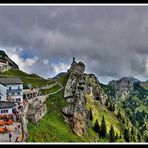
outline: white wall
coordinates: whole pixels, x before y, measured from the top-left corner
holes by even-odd
[[[7,95],[11,95],[15,102],[17,100],[15,99],[20,99],[22,103],[23,101],[23,84],[18,84],[10,85],[11,84],[7,85],[7,89],[9,92],[9,87],[11,87],[11,90],[16,89],[18,89],[18,86],[21,90],[20,94],[19,96],[16,92],[13,96],[13,94],[9,94]]]
[[[1,95],[0,101],[7,101],[6,98],[6,86],[5,86],[1,84],[0,85],[0,97]]]

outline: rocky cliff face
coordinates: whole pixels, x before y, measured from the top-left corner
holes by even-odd
[[[73,60],[73,64],[72,62],[71,67],[68,71],[70,75],[65,88],[64,96],[69,105],[62,109],[63,112],[66,120],[70,123],[73,130],[77,135],[82,136],[86,133],[88,125],[87,126],[88,116],[88,112],[86,109],[86,100],[85,95],[91,91],[92,91],[93,94],[95,99],[99,101],[103,104],[105,104],[107,97],[101,88],[99,84],[99,82],[94,74],[86,74],[84,73],[85,69],[85,65],[81,62],[77,63],[74,58]]]
[[[109,82],[109,84],[114,90],[116,92],[115,97],[116,100],[120,100],[123,101],[127,99],[132,91],[134,90],[134,88],[135,80],[134,82],[132,78],[132,82],[130,77],[130,80],[128,77],[124,77],[118,80],[113,80]]]
[[[0,50],[0,71],[6,71],[12,68],[17,69],[19,69],[18,65],[10,59],[6,53],[4,51]]]

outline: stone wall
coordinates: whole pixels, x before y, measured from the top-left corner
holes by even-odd
[[[28,119],[29,120],[30,120],[35,123],[37,124],[37,123],[41,118],[42,120],[42,118],[47,112],[47,108],[46,104],[41,104],[43,105],[39,105],[35,107],[29,107],[29,110],[27,115]]]
[[[22,120],[21,119],[22,127],[23,141],[21,142],[26,142],[29,136],[28,130],[27,127],[28,123],[27,114],[29,105],[29,101],[24,107],[21,118]]]
[[[29,137],[29,132],[27,126],[29,121],[27,120],[30,120],[35,123],[37,123],[47,112],[47,108],[46,104],[44,104],[47,98],[47,95],[43,96],[39,96],[37,100],[36,99],[32,99],[26,102],[26,104],[24,106],[21,117],[22,129],[23,138],[23,142],[26,142]],[[32,113],[33,113],[31,116],[27,116]]]

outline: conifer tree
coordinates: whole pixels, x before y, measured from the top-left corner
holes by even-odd
[[[115,142],[116,140],[115,132],[112,124],[111,126],[109,135],[110,141],[111,142]]]
[[[136,142],[136,133],[134,127],[132,127],[131,132],[131,141]]]
[[[138,142],[141,142],[141,137],[140,133],[137,133],[137,138]]]
[[[129,129],[125,128],[124,131],[124,138],[126,142],[130,142],[130,134]]]
[[[121,115],[122,117],[121,112],[119,108],[117,116],[120,120],[121,119]]]
[[[105,120],[103,115],[101,123],[100,136],[105,137],[106,137],[107,131]]]
[[[89,118],[92,122],[93,120],[93,113],[91,108],[90,109],[89,114]]]
[[[94,131],[98,133],[99,135],[100,133],[100,126],[97,119],[95,122],[94,129]]]

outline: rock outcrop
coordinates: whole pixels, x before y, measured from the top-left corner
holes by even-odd
[[[77,135],[82,136],[86,133],[88,125],[87,126],[88,116],[86,108],[86,100],[85,96],[88,91],[92,90],[94,96],[96,100],[100,101],[103,104],[105,104],[107,97],[104,93],[99,84],[99,82],[94,74],[85,74],[85,65],[81,62],[76,63],[75,58],[73,58],[73,63],[72,61],[71,67],[68,71],[69,75],[69,78],[66,85],[65,89],[64,96],[69,105],[63,108],[62,111],[64,114],[66,120],[70,123],[73,130]]]
[[[135,83],[129,79],[127,78],[129,77],[124,77],[118,80],[113,80],[109,82],[109,85],[113,88],[116,93],[115,96],[115,98],[118,102],[118,100],[123,101],[127,99],[128,97],[129,99],[130,94],[134,89],[134,85]]]
[[[10,59],[6,53],[4,51],[0,50],[0,71],[3,72],[8,70],[12,68],[17,69],[19,69],[18,65]]]

